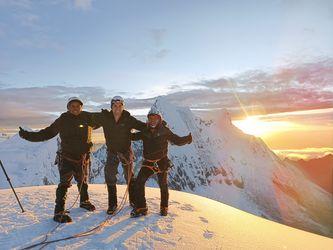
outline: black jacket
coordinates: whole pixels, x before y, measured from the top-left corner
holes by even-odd
[[[192,136],[190,135],[181,137],[173,133],[166,125],[167,124],[163,122],[160,126],[154,129],[151,129],[146,126],[146,129],[140,132],[134,133],[133,132],[131,136],[132,140],[143,140],[143,155],[145,159],[152,160],[157,160],[162,158],[167,157],[168,151],[168,141],[178,146],[181,146],[192,142]]]
[[[138,120],[132,116],[131,117],[130,113],[124,109],[119,120],[116,122],[112,111],[103,110],[99,113],[93,113],[93,117],[94,123],[98,124],[98,125],[103,127],[103,130],[107,146],[109,151],[115,152],[119,152],[123,153],[129,151],[131,146],[131,129],[141,130],[140,131],[146,128],[146,124]]]
[[[30,132],[26,131],[20,132],[21,137],[29,141],[35,142],[48,140],[54,137],[59,133],[61,140],[61,148],[62,152],[66,153],[73,156],[79,156],[85,153],[89,152],[92,146],[91,137],[91,133],[92,129],[98,128],[92,121],[92,117],[90,113],[83,111],[77,116],[74,115],[69,112],[62,113],[50,126],[37,132]]]

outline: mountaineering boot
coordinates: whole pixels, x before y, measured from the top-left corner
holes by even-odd
[[[163,207],[163,205],[160,209],[160,215],[163,216],[167,216],[168,212],[168,207]]]
[[[113,215],[116,211],[117,209],[117,205],[113,206],[109,206],[107,210],[107,214],[109,215]]]
[[[88,191],[88,184],[84,182],[82,184],[80,183],[77,184],[78,189],[80,193],[80,207],[85,209],[89,211],[94,211],[96,209],[94,205],[89,201]]]
[[[89,211],[95,211],[96,209],[94,205],[88,200],[89,201],[85,201],[80,203],[80,207]]]
[[[56,203],[54,211],[54,215],[53,220],[60,223],[65,223],[72,222],[72,220],[70,216],[68,215],[69,211],[64,209],[65,205],[66,194],[67,192],[67,187],[64,187],[59,185],[56,191]]]
[[[64,211],[60,211],[60,212],[54,214],[53,220],[56,222],[63,223],[67,223],[72,222],[72,220],[70,216]]]
[[[138,216],[143,216],[147,215],[148,209],[149,208],[145,207],[143,208],[135,208],[131,211],[130,216],[133,218],[140,217]]]

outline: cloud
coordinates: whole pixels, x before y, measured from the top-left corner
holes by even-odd
[[[149,31],[154,45],[157,47],[161,47],[163,45],[165,37],[167,32],[166,29],[152,29]]]
[[[170,52],[171,51],[166,49],[163,49],[156,51],[153,56],[156,58],[154,59],[162,59],[166,57]]]
[[[296,160],[302,159],[307,160],[315,158],[320,158],[330,154],[333,154],[333,148],[306,148],[304,149],[292,149],[278,150],[274,150],[274,152],[282,158],[282,159],[287,158],[291,159]]]
[[[56,41],[51,39],[47,35],[39,34],[37,35],[33,35],[29,37],[19,38],[14,42],[15,45],[21,47],[25,48],[44,49],[49,49],[54,50],[58,52],[60,52],[64,51],[64,46]]]
[[[160,60],[166,57],[167,57],[170,52],[170,50],[163,47],[164,42],[166,35],[167,32],[166,29],[151,29],[150,32],[151,39],[153,43],[153,48],[151,53],[150,58],[154,61]]]
[[[0,120],[1,128],[16,128],[21,125],[37,128],[51,123],[60,114],[66,111],[66,107],[67,99],[72,96],[79,96],[83,101],[85,110],[98,112],[103,108],[110,109],[110,100],[114,94],[119,94],[119,92],[114,92],[111,97],[103,88],[95,87],[79,87],[57,86],[38,87],[18,88],[6,88],[6,85],[0,84],[1,89],[0,94],[1,105],[0,108]],[[126,98],[126,109],[134,110],[145,109],[151,106],[155,100],[154,98],[146,99],[142,99]]]
[[[63,5],[68,7],[73,5],[75,9],[86,11],[91,9],[92,7],[93,0],[70,0],[72,1],[64,0],[57,0],[39,1],[36,3],[36,1],[28,0],[0,0],[0,6],[5,6],[14,7],[23,10],[29,10],[33,8],[36,4],[43,5]]]
[[[40,19],[41,18],[37,15],[29,12],[25,12],[25,13],[16,14],[15,17],[20,23],[22,26],[31,28],[36,29],[41,29],[41,27],[39,23]]]
[[[253,116],[252,118],[260,122],[270,124],[274,124],[272,123],[278,124],[284,122],[293,122],[286,128],[290,131],[295,130],[295,132],[305,130],[311,133],[310,131],[317,131],[326,132],[324,131],[330,132],[332,131],[333,123],[333,108],[325,108],[327,109],[322,109],[308,110],[288,112],[276,113],[264,115]],[[282,127],[277,129],[280,133],[282,131]],[[309,133],[308,137],[312,136]]]
[[[333,90],[331,86],[333,74],[333,59],[326,59],[315,62],[298,65],[291,65],[267,72],[259,71],[250,71],[231,77],[212,80],[206,80],[184,84],[175,84],[164,90],[164,98],[177,105],[190,107],[196,112],[207,117],[214,114],[215,110],[225,108],[229,110],[234,120],[249,115],[267,114],[305,110],[326,109],[333,107]],[[0,113],[0,124],[14,125],[21,121],[32,122],[36,124],[44,123],[55,117],[49,114],[64,111],[67,98],[72,95],[78,95],[88,104],[84,107],[91,110],[98,110],[110,107],[110,94],[101,88],[89,87],[81,87],[55,86],[32,88],[6,88],[6,84],[1,86],[0,98],[1,102]],[[139,99],[133,98],[126,98],[126,109],[144,109],[150,107],[158,94]],[[313,116],[317,124],[328,122],[330,114],[323,114],[319,116]],[[116,93],[125,96],[140,96],[140,93]],[[311,114],[298,115],[298,119],[308,120]],[[279,120],[278,116],[271,117],[267,116],[266,119]],[[111,95],[117,94],[112,90]],[[149,92],[154,93],[154,88]]]
[[[50,30],[43,19],[43,15],[36,14],[37,9],[35,8],[37,4],[30,1],[0,1],[0,6],[2,5],[8,9],[7,11],[8,13],[7,17],[4,21],[0,23],[0,38],[4,38],[2,42],[12,45],[23,48],[44,49],[50,49],[55,50],[59,52],[63,51],[64,47],[53,37],[51,38],[50,34]],[[61,1],[49,0],[51,1],[39,3],[42,5],[60,4],[65,4]],[[44,6],[37,6],[42,7]]]
[[[150,29],[142,34],[142,37],[138,38],[135,44],[126,46],[122,45],[123,49],[130,52],[130,59],[137,59],[146,63],[156,63],[167,57],[172,51],[164,46],[165,40],[167,34],[167,30],[162,28],[157,28],[155,29]],[[140,44],[140,46],[137,45]]]
[[[41,124],[48,124],[57,117],[53,114],[56,114],[66,111],[66,105],[67,99],[71,96],[79,96],[86,103],[105,103],[109,98],[105,98],[105,92],[102,88],[90,87],[75,87],[53,86],[46,87],[16,88],[2,88],[0,94],[1,103],[0,114],[0,120],[1,126],[10,127],[17,126],[23,123],[30,126],[38,126]],[[89,109],[96,110],[95,105],[85,105],[85,109]]]
[[[30,0],[0,0],[0,7],[1,5],[8,6],[12,6],[25,9],[30,9],[32,5],[32,1]]]
[[[85,11],[90,10],[92,8],[92,4],[93,0],[74,0],[74,7],[77,9]]]
[[[178,86],[170,86],[169,93],[166,98],[172,102],[199,109],[208,109],[225,108],[229,109],[236,115],[242,114],[244,109],[250,114],[273,113],[302,110],[329,108],[333,106],[333,59],[327,58],[315,62],[296,65],[290,65],[266,72],[257,70],[244,72],[233,77],[223,78],[212,80],[205,80]]]

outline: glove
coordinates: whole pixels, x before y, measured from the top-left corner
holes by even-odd
[[[188,144],[191,144],[192,142],[192,135],[190,132],[188,136],[187,135],[188,140]]]
[[[104,114],[108,114],[110,112],[106,109],[101,109],[101,112]]]
[[[28,136],[28,131],[25,130],[21,127],[19,127],[20,131],[19,129],[19,136],[24,139],[26,139]]]

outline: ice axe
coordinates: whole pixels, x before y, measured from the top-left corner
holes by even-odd
[[[3,171],[6,177],[8,182],[9,182],[10,186],[13,191],[16,198],[22,211],[22,213],[25,212],[16,193],[13,186],[12,185],[12,184],[9,177],[8,176],[4,167],[1,160],[0,159],[0,164]]]

